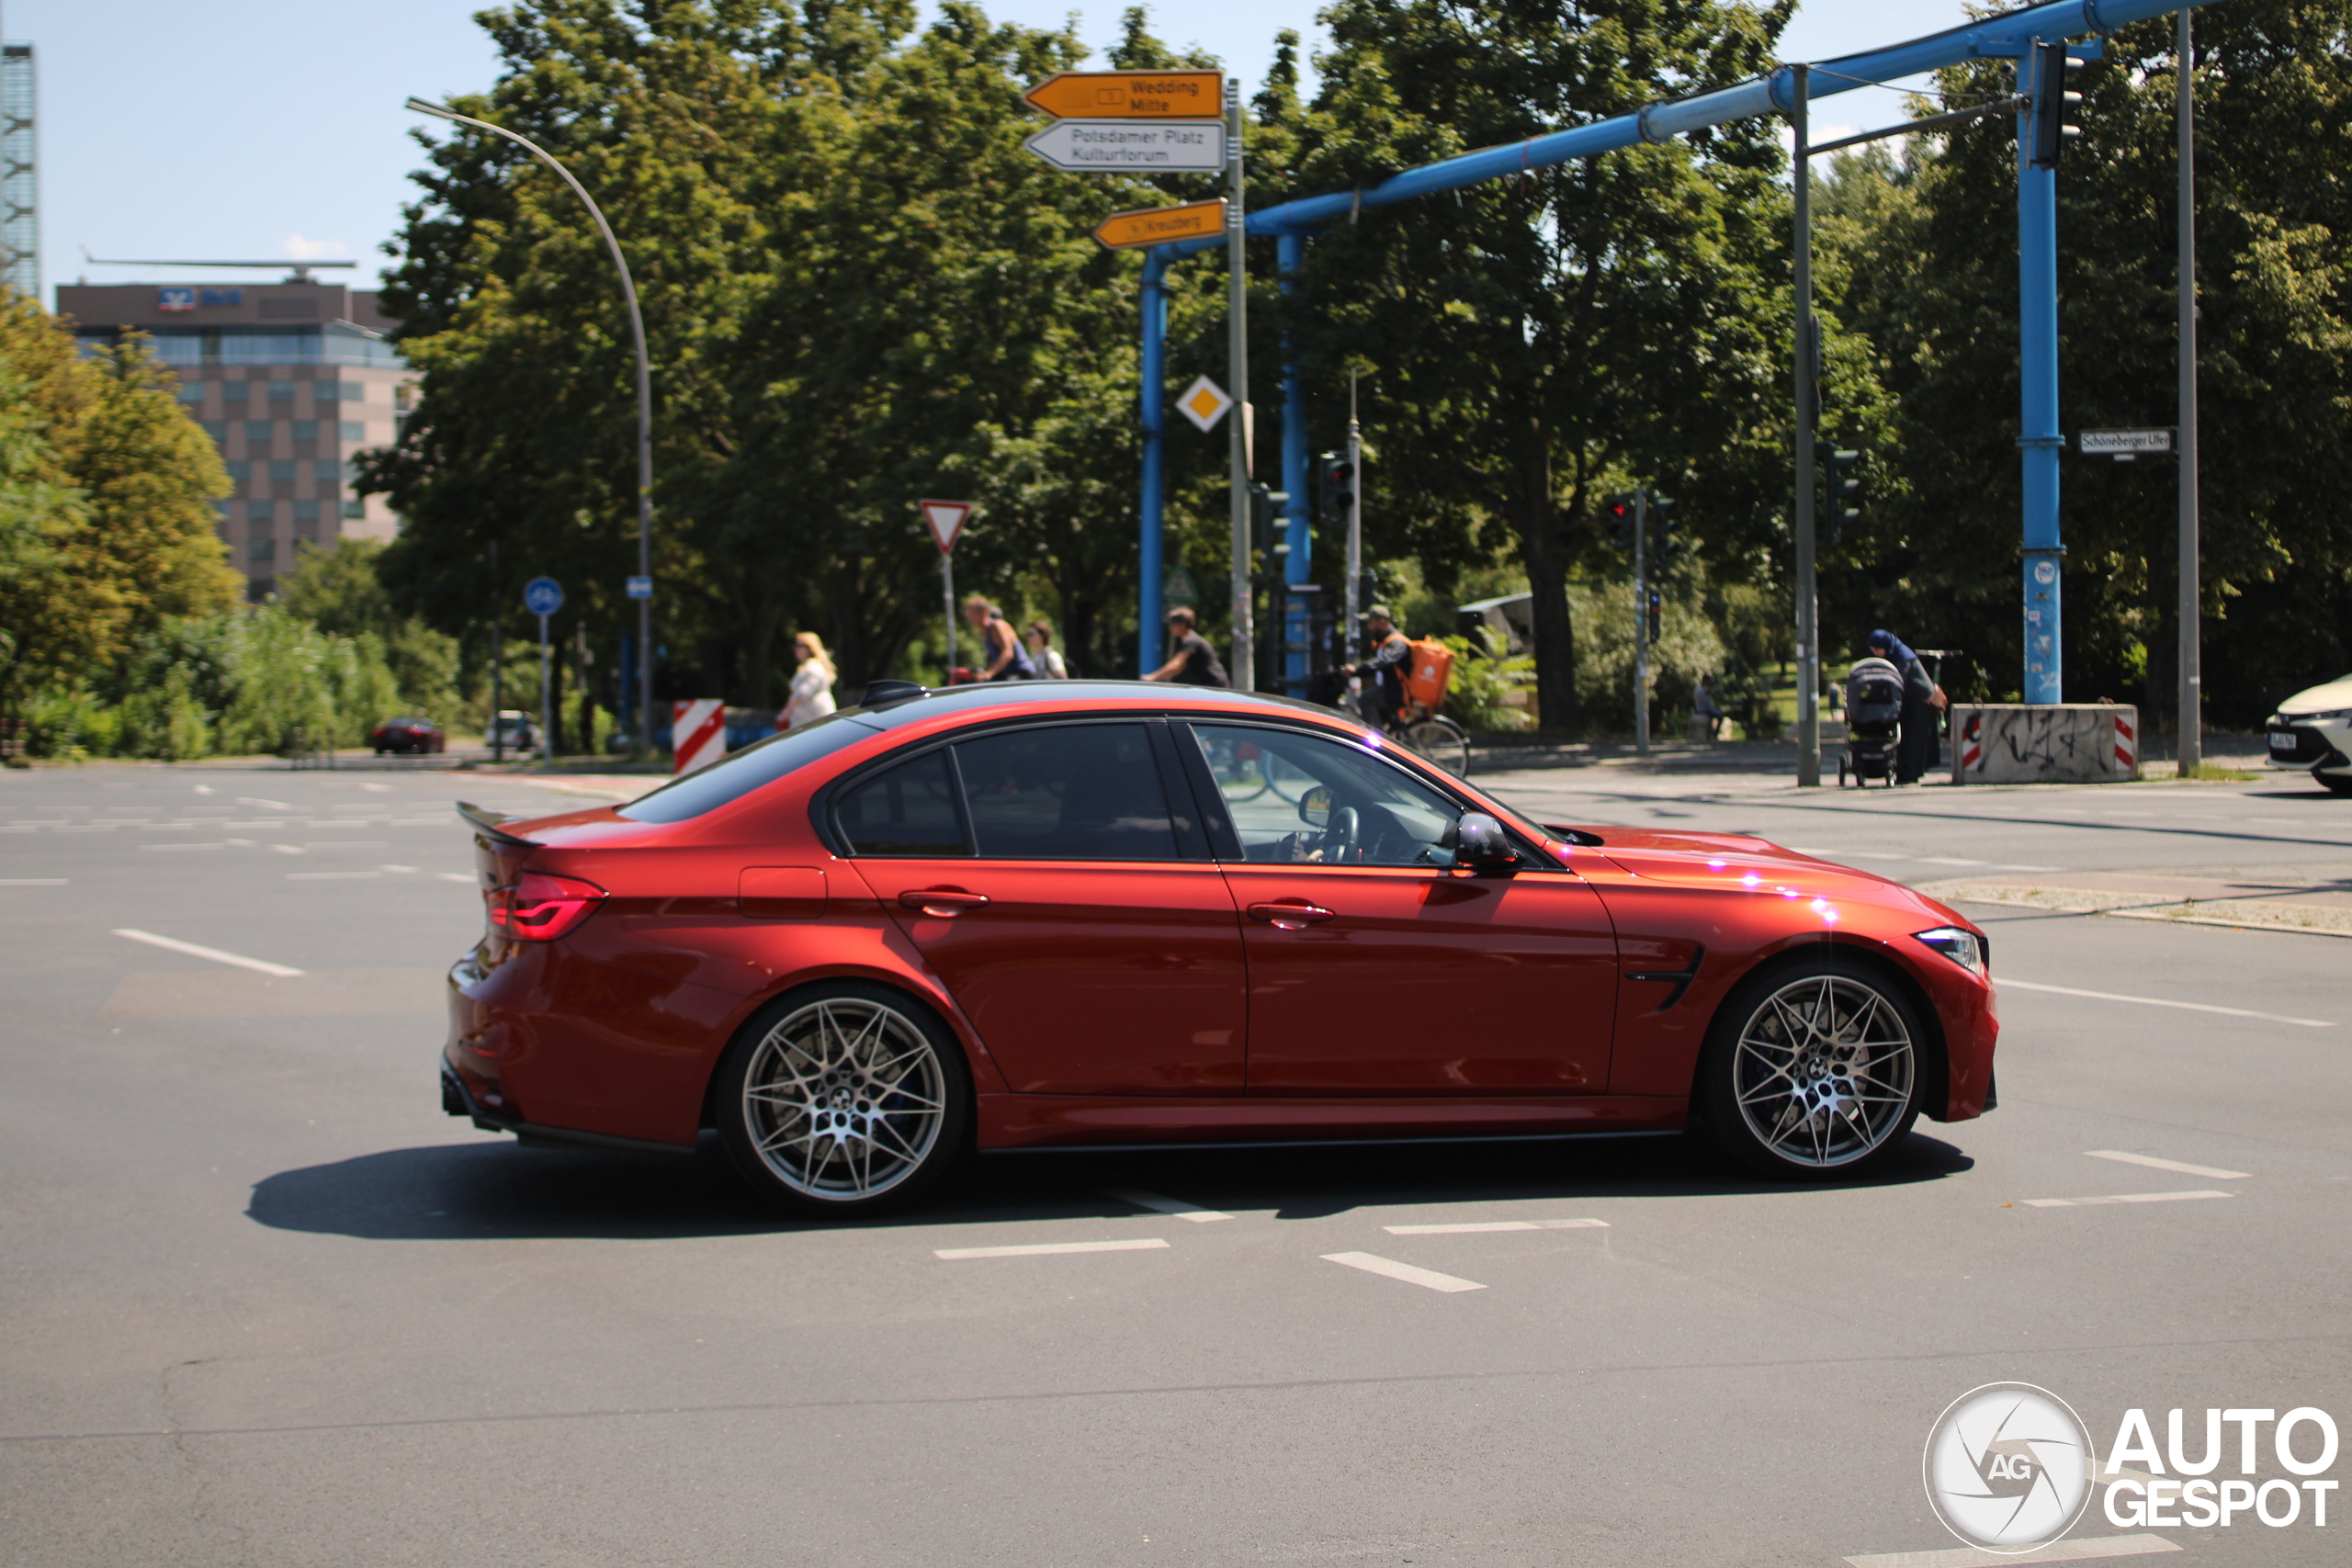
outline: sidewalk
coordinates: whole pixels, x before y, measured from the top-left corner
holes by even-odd
[[[1472,741],[1471,776],[1524,770],[1601,768],[1657,775],[1733,773],[1794,776],[1797,746],[1793,739],[1691,743],[1686,740],[1653,741],[1648,756],[1638,755],[1631,740],[1560,741],[1532,738],[1485,736]],[[2215,734],[2204,737],[2203,761],[2207,767],[2237,770],[2265,777],[2297,778],[2300,773],[2269,768],[2265,734]],[[2175,749],[2169,738],[2150,739],[2143,751],[2143,782],[2173,782]],[[1843,743],[1842,726],[1833,741],[1830,726],[1825,722],[1821,755],[1825,774],[1833,779]],[[1950,785],[1951,770],[1950,742],[1946,738],[1942,763],[1923,781],[1928,785]]]
[[[2314,863],[2300,868],[2201,867],[2132,872],[2087,872],[2037,874],[2032,881],[1954,879],[1919,885],[1918,891],[1949,902],[1984,903],[2069,913],[2094,913],[2125,918],[2352,937],[2352,862]]]

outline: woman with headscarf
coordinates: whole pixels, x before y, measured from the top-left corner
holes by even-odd
[[[1948,705],[1945,694],[1926,671],[1915,651],[1891,632],[1881,628],[1869,634],[1870,652],[1894,664],[1903,680],[1904,695],[1894,782],[1900,784],[1917,783],[1940,759],[1937,713]]]

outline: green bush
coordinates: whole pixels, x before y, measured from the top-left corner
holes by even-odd
[[[1459,635],[1436,638],[1457,655],[1449,681],[1444,712],[1469,731],[1488,733],[1526,728],[1530,721],[1523,710],[1508,705],[1505,697],[1532,681],[1534,665],[1532,658],[1503,655],[1490,628],[1481,628],[1478,645]]]

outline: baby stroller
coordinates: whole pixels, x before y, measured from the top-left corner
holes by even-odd
[[[1871,778],[1881,779],[1893,787],[1904,693],[1903,676],[1890,661],[1871,656],[1853,664],[1846,682],[1847,745],[1839,761],[1839,785],[1843,787],[1850,772],[1857,785],[1865,788]]]

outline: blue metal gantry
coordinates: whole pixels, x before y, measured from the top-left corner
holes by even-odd
[[[1806,73],[1808,100],[1983,59],[2015,59],[2020,96],[2018,173],[2020,318],[2024,701],[2052,705],[2062,700],[2062,542],[2059,475],[2056,173],[2027,157],[2034,104],[2062,85],[2035,80],[2049,60],[2032,46],[2106,34],[2131,23],[2217,2],[2203,0],[2056,0],[1882,49],[1818,63]],[[1279,268],[1287,279],[1303,262],[1306,237],[1359,212],[1755,117],[1788,113],[1794,107],[1795,71],[1784,65],[1762,78],[1529,140],[1482,149],[1398,174],[1370,188],[1304,197],[1246,215],[1248,235],[1277,238]],[[1220,236],[1157,247],[1146,254],[1142,310],[1141,669],[1161,662],[1158,616],[1162,580],[1161,530],[1167,265],[1227,243]],[[1294,365],[1283,366],[1283,471],[1287,506],[1288,581],[1304,584],[1310,570],[1305,392]]]

